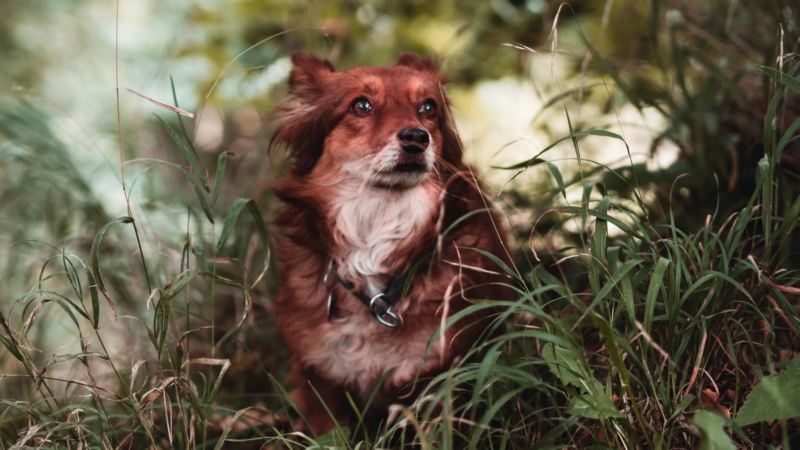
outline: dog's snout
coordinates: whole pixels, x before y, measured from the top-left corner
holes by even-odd
[[[421,153],[427,148],[430,138],[427,131],[418,127],[406,127],[398,133],[397,137],[406,152],[415,153]]]

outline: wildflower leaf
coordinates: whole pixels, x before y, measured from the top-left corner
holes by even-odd
[[[694,415],[694,422],[701,433],[701,442],[698,450],[735,450],[736,446],[724,429],[724,425],[727,421],[724,417],[718,414],[706,411],[697,411]]]
[[[610,397],[606,394],[604,386],[596,379],[592,379],[588,390],[591,392],[577,396],[571,398],[567,409],[567,413],[580,417],[594,419],[618,417],[620,418],[625,417],[623,413],[616,409]]]
[[[800,417],[800,364],[796,364],[783,369],[779,375],[764,378],[752,391],[746,399],[735,420],[738,425],[743,426],[753,423],[774,420],[781,420]]]
[[[550,342],[542,346],[541,356],[545,359],[551,372],[556,375],[565,386],[571,384],[579,388],[583,388],[584,384],[578,375],[582,373],[576,359],[569,350],[563,347],[554,345]]]

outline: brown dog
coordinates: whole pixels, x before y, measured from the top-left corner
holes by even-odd
[[[291,163],[289,175],[274,187],[284,206],[277,221],[285,233],[277,239],[277,252],[282,265],[275,311],[280,330],[292,353],[291,371],[298,388],[291,394],[314,432],[323,433],[335,425],[317,397],[317,392],[340,424],[350,419],[353,412],[345,393],[349,392],[362,407],[375,391],[373,407],[384,408],[397,401],[413,399],[415,381],[442,373],[465,354],[490,324],[491,308],[458,320],[433,344],[428,343],[449,317],[479,300],[507,298],[507,291],[495,283],[509,283],[492,260],[472,248],[481,249],[507,262],[502,227],[465,163],[435,62],[405,53],[393,67],[359,67],[337,73],[329,62],[307,54],[293,54],[289,87],[295,101],[278,110],[284,120],[274,134],[272,145],[288,147]]]

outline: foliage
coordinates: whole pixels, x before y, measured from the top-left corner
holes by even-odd
[[[638,2],[619,2],[609,20],[633,24],[603,28],[602,9],[578,3],[579,22],[560,11],[558,29],[577,38],[560,43],[576,64],[608,77],[564,92],[544,103],[543,109],[560,110],[568,131],[532,158],[522,155],[506,169],[509,176],[528,170],[553,181],[546,192],[511,191],[508,197],[535,219],[515,223],[519,243],[517,264],[502,269],[519,299],[503,303],[491,337],[449,371],[432,380],[414,404],[393,406],[388,417],[357,409],[359,421],[320,437],[295,431],[289,421],[298,416],[282,381],[286,356],[270,317],[274,281],[266,223],[276,205],[263,187],[277,169],[251,149],[265,149],[269,127],[244,136],[232,129],[246,125],[242,118],[224,118],[225,132],[218,146],[203,146],[182,117],[164,114],[115,129],[119,142],[86,131],[65,140],[64,121],[30,102],[7,103],[0,110],[0,208],[6,254],[0,315],[0,447],[172,448],[266,446],[273,448],[518,448],[788,448],[800,440],[796,404],[800,347],[800,282],[796,244],[800,205],[793,176],[798,133],[797,56],[779,50],[780,23],[789,43],[798,36],[796,10],[735,3],[740,11],[717,2],[667,3],[653,0],[646,9]],[[462,84],[517,70],[532,51],[485,44],[517,41],[533,47],[543,39],[541,17],[555,20],[556,5],[531,2],[400,3],[347,3],[339,16],[331,3],[315,10],[305,3],[275,2],[274,9],[256,14],[246,1],[217,16],[197,5],[191,8],[192,25],[213,30],[189,54],[207,46],[216,73],[224,73],[233,57],[267,36],[329,19],[326,43],[334,57],[350,63],[387,63],[370,52],[386,54],[396,46],[417,52],[429,50],[412,31],[431,32],[441,21],[475,18],[465,49],[450,60]],[[681,157],[663,172],[632,162],[630,142],[614,128],[598,122],[586,129],[574,116],[581,103],[599,101],[611,112],[631,103],[641,111],[654,110],[667,119],[652,148],[670,140]],[[291,33],[241,55],[245,67],[280,59],[281,52],[315,46],[309,34]],[[588,139],[625,144],[631,164],[594,165],[584,150]],[[89,170],[74,149],[109,147],[119,151],[120,166],[104,159],[101,170]],[[549,155],[561,142],[572,145],[574,176]],[[382,15],[398,22],[390,44],[373,39]],[[222,14],[230,14],[241,27],[230,40],[223,39]],[[217,75],[197,83],[211,99]],[[497,307],[489,298],[461,314]],[[0,25],[0,45],[11,46],[7,24]],[[113,171],[124,185],[102,179],[100,173]],[[14,14],[25,15],[28,5],[20,1]],[[256,75],[237,73],[231,77],[240,82]],[[177,107],[181,83],[170,92]],[[769,31],[732,33],[736,29]]]
[[[759,384],[755,386],[743,405],[736,418],[736,423],[741,426],[748,425],[757,422],[772,420],[783,420],[800,417],[800,382],[800,366],[795,364],[787,367],[778,375],[764,378]]]

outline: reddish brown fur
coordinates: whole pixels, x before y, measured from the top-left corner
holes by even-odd
[[[447,308],[449,316],[471,305],[470,299],[498,299],[505,295],[486,283],[507,282],[502,276],[467,268],[499,269],[489,259],[465,247],[481,248],[505,260],[500,223],[494,213],[484,212],[472,215],[442,239],[441,251],[421,264],[404,299],[394,307],[404,322],[394,330],[379,324],[364,305],[338,281],[323,281],[333,259],[339,264],[341,277],[361,290],[387,283],[392,276],[407,273],[414,263],[435,251],[440,234],[468,212],[486,208],[487,202],[463,161],[460,143],[449,113],[436,63],[406,53],[393,68],[359,67],[336,73],[331,64],[308,54],[295,54],[288,86],[296,101],[278,110],[284,120],[274,135],[273,144],[288,147],[291,163],[288,177],[278,182],[274,189],[285,205],[276,221],[285,232],[275,242],[282,266],[275,312],[281,332],[290,349],[292,374],[298,387],[292,394],[315,433],[325,432],[334,425],[309,385],[315,389],[341,424],[353,416],[344,391],[363,403],[376,388],[375,406],[383,408],[395,402],[411,402],[410,387],[415,379],[429,377],[445,371],[473,345],[488,325],[485,317],[468,316],[447,330],[443,347],[437,344],[425,351],[428,340],[441,325],[448,288],[452,289]],[[405,127],[420,127],[428,131],[431,143],[425,152],[434,152],[432,173],[418,183],[405,182],[401,175],[380,186],[375,161],[388,161],[398,132]],[[350,105],[359,97],[368,98],[375,110],[368,116],[355,115]],[[436,115],[428,118],[419,113],[420,104],[428,98],[436,103]],[[334,317],[327,321],[327,298],[332,292],[335,304]],[[380,387],[376,384],[391,367],[398,368]],[[376,257],[380,257],[379,272],[373,272]],[[366,161],[367,170],[353,161]],[[407,235],[397,236],[397,230],[407,230]]]

